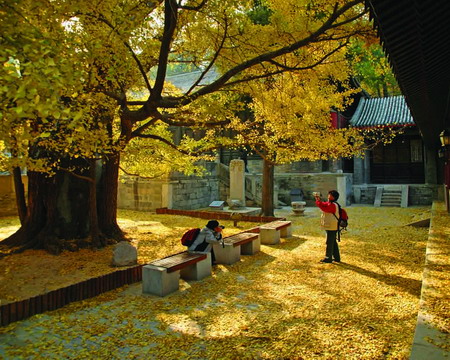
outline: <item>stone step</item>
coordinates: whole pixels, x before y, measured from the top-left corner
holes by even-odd
[[[383,206],[400,206],[401,204],[401,202],[397,201],[398,202],[388,201],[382,201],[381,204]]]
[[[401,195],[399,196],[384,196],[382,197],[382,201],[385,200],[400,201],[401,201]]]
[[[409,190],[407,185],[400,186],[377,186],[374,204],[374,206],[385,206],[408,207],[408,194]]]

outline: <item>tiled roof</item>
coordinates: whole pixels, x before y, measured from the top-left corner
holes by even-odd
[[[184,92],[188,91],[191,86],[199,79],[202,73],[201,71],[194,71],[192,72],[186,73],[169,76],[166,77],[166,80]],[[217,79],[220,75],[213,69],[212,69],[206,73],[199,85],[207,85],[211,83]]]
[[[408,126],[415,125],[409,109],[405,101],[404,96],[396,96],[392,97],[361,99],[355,112],[350,121],[350,125],[354,127],[396,126]]]

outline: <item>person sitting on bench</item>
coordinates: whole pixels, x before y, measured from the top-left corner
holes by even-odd
[[[188,249],[190,251],[211,252],[211,258],[213,265],[215,262],[215,258],[213,248],[213,243],[219,243],[222,238],[222,231],[225,226],[221,226],[217,220],[210,220],[206,225],[200,232],[192,244]]]

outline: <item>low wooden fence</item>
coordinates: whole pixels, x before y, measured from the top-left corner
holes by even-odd
[[[137,266],[117,271],[81,282],[40,295],[27,299],[6,304],[0,306],[0,325],[5,326],[13,322],[25,319],[31,316],[42,313],[46,311],[55,310],[64,306],[72,302],[84,300],[125,285],[135,283],[142,280],[142,264]]]

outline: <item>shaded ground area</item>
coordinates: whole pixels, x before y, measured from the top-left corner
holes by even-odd
[[[64,252],[60,255],[52,255],[43,250],[30,250],[0,259],[0,300],[1,304],[25,299],[88,279],[109,273],[118,270],[111,263],[114,245],[98,250],[90,250],[84,249],[77,252]],[[203,219],[185,217],[160,215],[129,211],[120,211],[119,224],[133,244],[138,247],[138,263],[144,264],[156,259],[185,250],[185,247],[180,244],[180,238],[187,229],[194,227],[203,227],[207,221]],[[19,227],[19,221],[15,218],[2,218],[0,222],[0,240],[5,238]],[[239,222],[237,227],[233,227],[233,221],[224,221],[228,235],[239,232],[246,228],[254,227],[254,223]]]
[[[181,282],[181,290],[164,298],[142,295],[139,283],[10,325],[0,329],[0,356],[9,359],[17,358],[118,359],[130,358],[143,359],[363,359],[408,359],[416,323],[428,230],[403,225],[429,217],[429,208],[391,208],[349,207],[350,225],[340,244],[343,264],[321,264],[317,261],[323,257],[325,235],[319,227],[319,212],[314,208],[308,208],[305,217],[292,217],[288,211],[277,213],[293,221],[293,236],[274,246],[263,246],[259,254],[245,257],[237,264],[215,266],[212,277],[198,282]],[[121,223],[135,240],[140,254],[140,263],[180,251],[179,238],[186,228],[203,225],[205,220],[129,212],[120,213]],[[71,276],[86,276],[98,271],[110,271],[111,248],[95,252],[86,251],[86,257],[72,253],[46,258],[45,267],[55,267],[52,285]],[[19,264],[36,266],[34,276],[43,265],[41,253],[33,251],[29,254],[18,254],[16,260],[5,258],[0,260],[2,281],[1,296],[5,297],[3,284],[13,279],[16,287],[26,288],[31,273],[21,272]],[[255,225],[241,222],[242,229],[232,228],[232,222],[225,223],[227,235]],[[64,267],[57,267],[65,256],[70,258]],[[62,270],[71,263],[73,267],[65,275]],[[34,282],[44,281],[36,275]],[[10,297],[20,296],[11,292]]]

